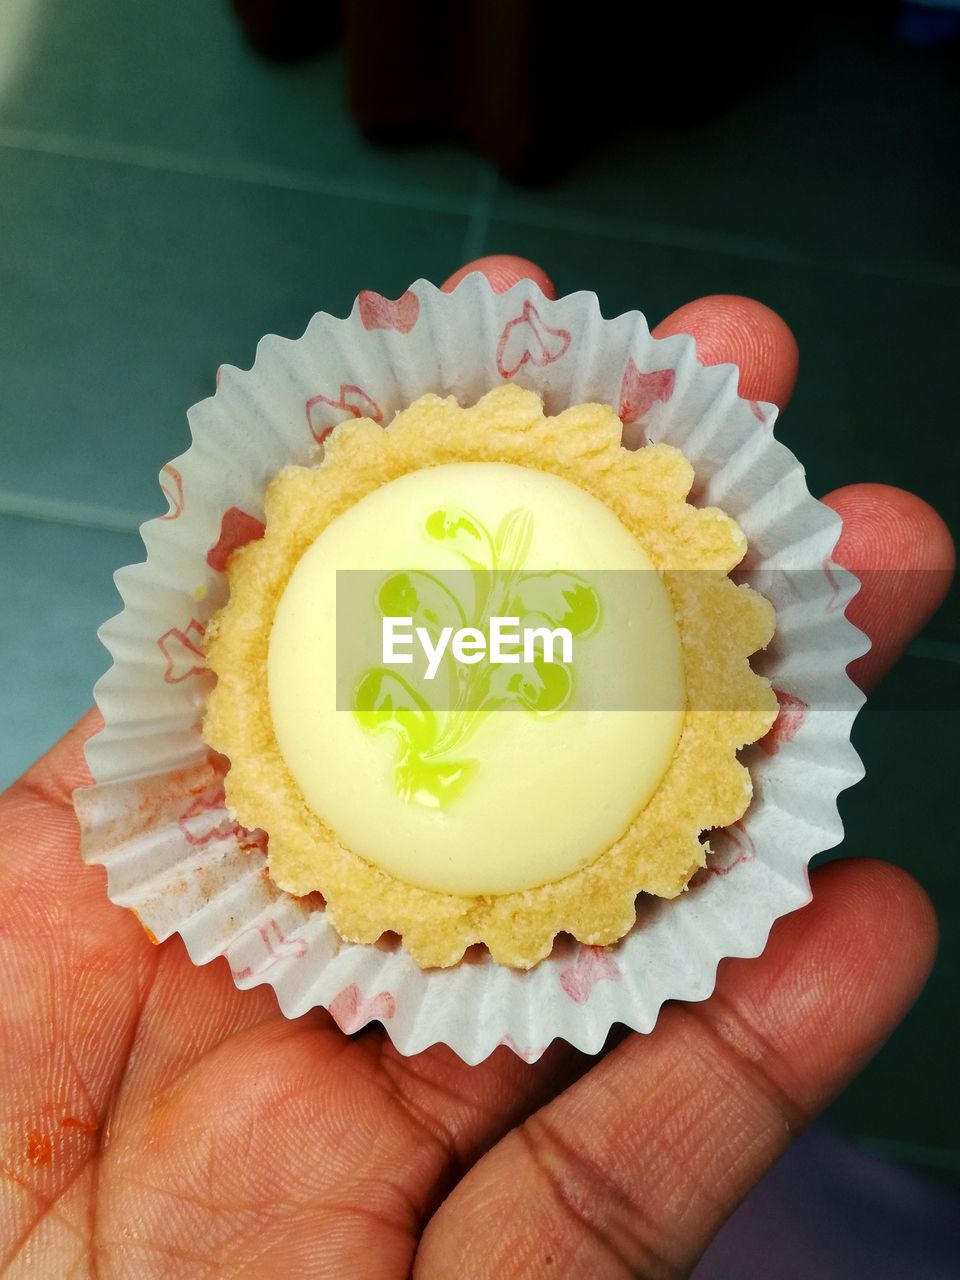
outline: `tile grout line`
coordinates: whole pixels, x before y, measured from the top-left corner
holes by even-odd
[[[955,1170],[960,1170],[960,1152],[950,1147],[940,1147],[927,1144],[913,1143],[897,1139],[879,1138],[861,1134],[853,1134],[855,1141],[872,1154],[926,1167]]]
[[[960,663],[960,642],[956,641],[939,639],[935,637],[921,637],[911,642],[906,651],[906,655],[916,659],[952,663]]]
[[[265,164],[223,162],[213,157],[192,156],[182,152],[112,143],[104,144],[92,140],[0,126],[0,148],[25,153],[37,153],[72,159],[119,164],[152,171],[211,179],[219,179],[304,193],[330,196],[392,206],[399,205],[428,212],[470,215],[474,199],[435,192],[425,193],[411,187],[382,188],[344,181],[326,179],[306,171]]]
[[[424,211],[476,218],[478,228],[491,220],[494,190],[488,194],[490,208],[483,215],[483,190],[469,198],[407,187],[379,187],[327,179],[302,171],[264,164],[232,163],[153,148],[98,143],[78,138],[0,126],[0,149],[127,165],[154,171],[230,181]],[[797,249],[784,243],[653,223],[629,222],[621,218],[572,211],[568,213],[540,203],[524,209],[508,205],[499,216],[526,226],[701,253],[721,253],[735,257],[950,288],[960,287],[960,269],[945,264],[927,265],[906,260],[891,263],[870,257],[850,258],[817,251]]]
[[[679,229],[661,224],[628,223],[619,218],[559,210],[543,205],[529,210],[509,207],[500,213],[501,218],[544,230],[553,230],[669,249],[677,249],[707,254],[720,254],[789,266],[828,270],[845,274],[952,288],[960,287],[960,269],[943,264],[933,266],[907,261],[891,263],[868,257],[855,258],[793,247],[778,241],[767,241],[691,228]]]
[[[131,512],[115,511],[62,500],[0,492],[0,517],[5,517],[66,525],[115,533],[137,533],[143,521],[149,517],[140,517]]]

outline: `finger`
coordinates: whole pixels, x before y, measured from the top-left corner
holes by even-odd
[[[487,1153],[445,1202],[423,1235],[416,1274],[426,1280],[442,1276],[556,1275],[669,1277],[686,1275],[717,1228],[790,1140],[874,1052],[914,1000],[931,966],[937,933],[932,909],[920,886],[891,865],[852,860],[827,866],[815,875],[816,893],[809,909],[779,921],[761,960],[722,962],[715,997],[705,1003],[667,1005],[653,1035],[632,1035],[585,1076]]]
[[[529,280],[535,283],[548,298],[556,299],[556,288],[544,270],[527,259],[512,255],[502,254],[486,256],[472,261],[453,274],[440,288],[445,292],[451,292],[468,274],[478,271],[487,277],[495,293],[503,293],[521,280]]]
[[[771,402],[783,409],[789,400],[796,381],[799,357],[796,340],[788,326],[777,313],[753,299],[731,295],[714,295],[701,298],[680,307],[653,329],[653,337],[661,338],[680,333],[694,336],[698,360],[705,365],[735,363],[740,369],[739,394],[746,399]]]
[[[949,530],[939,514],[923,500],[903,490],[880,484],[855,484],[833,491],[822,500],[842,517],[844,525],[832,559],[857,574],[862,586],[846,610],[847,616],[871,638],[872,649],[849,666],[850,674],[864,691],[873,688],[938,609],[949,589],[955,566],[955,549]]]
[[[0,1179],[0,1216],[13,1240],[26,1237],[43,1216],[78,1179],[98,1145],[98,1134],[136,1031],[139,1012],[155,970],[156,956],[131,914],[108,902],[103,869],[85,866],[78,853],[79,835],[71,801],[72,788],[90,781],[82,755],[82,742],[100,726],[98,713],[90,712],[0,798],[0,826],[4,839],[4,856],[0,865],[0,961],[4,995],[0,1011],[0,1135],[10,1180]]]
[[[38,759],[0,798],[0,819],[8,849],[14,849],[17,856],[4,858],[0,864],[0,902],[8,908],[15,885],[30,882],[41,891],[61,895],[86,870],[76,857],[77,825],[72,802],[72,792],[77,787],[90,785],[92,780],[83,754],[84,743],[102,727],[102,718],[97,708],[91,708],[46,754]]]

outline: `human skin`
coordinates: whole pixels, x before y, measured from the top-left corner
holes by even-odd
[[[288,1022],[268,988],[237,992],[224,960],[194,968],[178,938],[152,946],[132,915],[107,901],[104,871],[81,863],[71,791],[90,782],[81,745],[101,724],[93,710],[0,798],[5,854],[0,866],[0,1269],[6,1277],[403,1277],[670,1277],[686,1275],[721,1223],[786,1146],[873,1054],[909,1008],[930,969],[937,939],[934,913],[922,889],[904,872],[877,860],[845,860],[814,872],[812,905],[777,922],[760,959],[722,961],[715,994],[704,1003],[667,1005],[652,1035],[618,1034],[596,1060],[557,1042],[532,1066],[504,1048],[470,1068],[443,1045],[404,1059],[378,1025],[350,1038],[321,1009]],[[953,573],[954,549],[943,521],[921,500],[898,489],[864,483],[824,498],[845,520],[836,558],[855,572],[909,566],[918,573],[866,576],[848,613],[873,639],[873,651],[850,668],[863,687],[872,688],[937,607]],[[796,343],[781,318],[748,298],[716,297],[690,303],[660,323],[654,334],[692,333],[702,362],[734,361],[741,368],[741,394],[786,405],[797,373]],[[554,294],[542,270],[518,258],[494,257],[475,263],[499,290],[527,276]]]

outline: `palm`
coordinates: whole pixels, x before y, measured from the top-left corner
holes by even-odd
[[[510,1052],[500,1051],[480,1068],[469,1068],[444,1047],[405,1060],[379,1031],[347,1040],[323,1011],[290,1023],[280,1015],[271,991],[238,992],[222,962],[197,970],[180,946],[153,947],[135,920],[106,901],[103,872],[80,863],[69,793],[86,778],[79,747],[95,724],[92,714],[2,800],[5,828],[21,841],[27,857],[5,867],[5,974],[17,1000],[2,1011],[2,1112],[23,1114],[25,1125],[9,1170],[14,1249],[25,1257],[38,1248],[55,1248],[63,1263],[105,1251],[135,1274],[176,1272],[176,1262],[210,1267],[217,1276],[257,1272],[266,1250],[278,1273],[301,1274],[307,1259],[329,1261],[331,1274],[405,1275],[437,1195],[535,1101],[558,1054],[533,1072]]]
[[[533,1072],[510,1052],[500,1051],[480,1068],[468,1068],[444,1047],[405,1060],[379,1030],[348,1040],[324,1012],[287,1022],[267,989],[238,993],[224,963],[195,969],[180,946],[153,947],[135,920],[107,902],[101,870],[81,865],[69,793],[84,777],[79,745],[93,727],[92,716],[2,800],[6,829],[24,837],[27,860],[5,868],[5,973],[16,998],[1,1011],[4,1066],[0,1107],[24,1117],[18,1148],[10,1153],[6,1191],[13,1250],[24,1262],[53,1249],[63,1274],[100,1252],[133,1275],[178,1273],[261,1274],[267,1252],[272,1274],[327,1274],[405,1276],[438,1195],[534,1101],[557,1055]]]
[[[267,989],[238,993],[223,962],[194,969],[177,939],[152,947],[133,917],[107,902],[103,871],[81,864],[70,792],[88,781],[80,745],[97,726],[92,713],[0,800],[5,852],[0,869],[0,1258],[11,1276],[380,1276],[523,1275],[683,1275],[723,1219],[806,1119],[822,1107],[903,1014],[930,964],[935,928],[924,894],[901,873],[877,863],[837,864],[818,873],[813,906],[778,923],[762,960],[723,962],[715,996],[703,1005],[667,1006],[652,1036],[626,1035],[596,1063],[558,1043],[532,1068],[502,1048],[480,1067],[466,1067],[445,1047],[402,1059],[379,1028],[348,1039],[322,1011],[287,1022]],[[935,607],[949,577],[950,542],[930,509],[900,493],[892,538],[885,514],[862,487],[844,491],[848,564],[904,564],[943,572],[914,575],[909,597],[881,600],[865,588],[856,602],[857,620],[876,640],[859,678],[873,681]],[[770,368],[742,368],[748,396],[784,401],[793,379],[781,321],[741,300],[740,335],[727,310],[718,324],[706,299],[674,317],[714,360],[749,358]],[[772,325],[765,344],[742,332],[753,323]]]

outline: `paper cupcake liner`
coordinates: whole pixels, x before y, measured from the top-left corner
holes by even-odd
[[[106,727],[85,748],[95,785],[75,793],[85,860],[106,867],[111,900],[134,911],[155,941],[179,932],[195,964],[225,956],[240,988],[269,983],[288,1018],[323,1005],[346,1033],[378,1018],[403,1055],[443,1041],[471,1064],[503,1045],[533,1062],[557,1036],[590,1053],[600,1050],[614,1022],[647,1033],[667,999],[702,1000],[712,992],[721,957],[759,955],[775,920],[809,901],[808,861],[843,838],[836,795],[863,775],[849,732],[862,699],[845,669],[869,644],[843,614],[859,583],[830,559],[841,527],[837,515],[810,496],[799,461],[773,434],[776,407],[738,398],[735,366],[701,367],[689,336],[654,339],[637,311],[604,320],[595,295],[581,292],[552,302],[528,281],[499,296],[475,273],[449,295],[419,280],[396,302],[362,292],[347,319],[316,314],[299,340],[264,337],[249,372],[223,366],[215,395],[189,410],[193,445],[160,472],[169,512],[141,526],[148,558],[114,575],[125,607],[98,632],[114,661],[94,690]],[[707,870],[676,900],[639,899],[637,926],[613,947],[591,947],[560,937],[551,955],[527,972],[499,966],[477,947],[452,969],[421,971],[399,944],[354,945],[339,939],[318,899],[298,900],[277,889],[266,874],[263,836],[240,828],[224,809],[223,766],[200,739],[201,711],[212,680],[201,651],[204,626],[226,599],[225,560],[231,549],[261,532],[265,485],[284,464],[316,462],[319,444],[336,423],[352,415],[387,423],[395,412],[426,392],[453,394],[466,405],[508,379],[538,391],[549,413],[586,400],[618,407],[628,447],[662,439],[681,448],[696,469],[696,501],[722,507],[744,527],[751,549],[739,577],[758,586],[777,607],[778,631],[772,647],[753,662],[777,688],[782,714],[767,738],[744,753],[754,781],[754,799],[744,820],[712,838]]]

